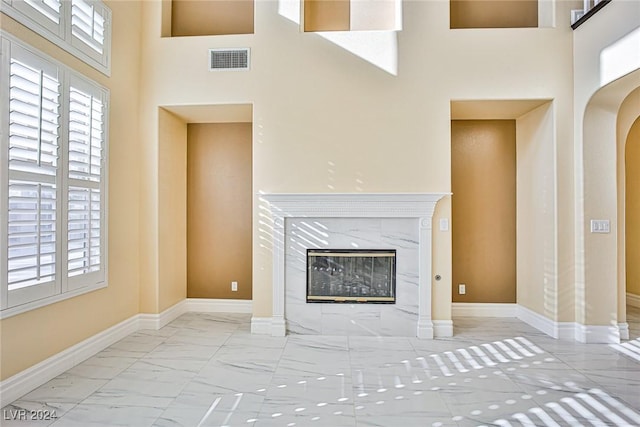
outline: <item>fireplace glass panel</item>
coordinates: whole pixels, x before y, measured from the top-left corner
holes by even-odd
[[[307,302],[347,302],[370,303],[395,303],[395,266],[396,250],[322,250],[308,249],[307,254]]]

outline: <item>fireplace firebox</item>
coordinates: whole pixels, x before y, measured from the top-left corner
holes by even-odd
[[[348,249],[307,249],[307,295],[306,302],[311,303],[396,303],[396,251],[383,249],[360,249],[356,250]]]

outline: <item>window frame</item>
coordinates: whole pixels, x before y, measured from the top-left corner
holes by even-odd
[[[0,171],[0,297],[0,319],[12,316],[70,298],[107,287],[108,283],[108,224],[109,126],[109,116],[110,94],[108,89],[60,62],[43,53],[12,35],[0,30],[0,70]],[[11,59],[20,56],[26,52],[34,60],[56,68],[59,82],[58,143],[58,155],[56,173],[52,177],[56,187],[55,242],[55,280],[9,291],[8,239],[9,223],[9,179],[19,179],[21,172],[9,171],[9,164],[10,74]],[[80,188],[99,189],[100,195],[100,243],[100,266],[98,270],[69,277],[68,264],[69,185],[76,186],[81,180],[69,177],[68,154],[69,150],[70,94],[72,87],[100,100],[102,104],[102,132],[100,170],[99,181],[89,181]],[[23,53],[13,53],[14,48]]]
[[[0,0],[2,7],[2,12],[14,19],[89,65],[107,76],[111,75],[111,51],[112,17],[111,9],[101,0],[80,0],[93,6],[101,11],[104,18],[104,38],[102,55],[94,51],[91,46],[73,34],[72,0],[61,0],[60,20],[59,24],[46,21],[46,17],[34,8],[22,2],[25,0]]]

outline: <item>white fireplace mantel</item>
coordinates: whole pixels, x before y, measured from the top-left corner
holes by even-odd
[[[417,219],[418,225],[419,270],[418,274],[419,294],[418,320],[416,327],[416,336],[420,338],[433,338],[434,334],[431,312],[431,275],[432,219],[437,201],[450,193],[367,193],[339,194],[326,193],[312,194],[261,194],[260,198],[269,203],[273,222],[273,301],[271,334],[275,336],[284,336],[287,331],[285,312],[285,218],[398,218]]]

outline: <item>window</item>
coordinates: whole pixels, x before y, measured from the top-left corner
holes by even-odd
[[[6,130],[0,137],[0,185],[2,189],[0,202],[1,253],[0,318],[85,292],[106,286],[106,172],[108,91],[97,84],[7,35],[0,33],[2,59],[0,76],[1,128]]]
[[[111,11],[101,0],[0,0],[3,4],[3,12],[87,63],[107,75],[110,73],[110,45]]]

